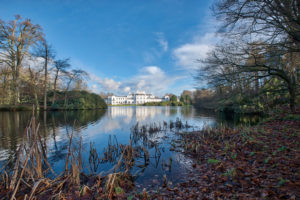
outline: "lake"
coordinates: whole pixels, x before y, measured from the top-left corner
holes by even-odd
[[[83,148],[84,172],[91,173],[90,167],[88,164],[91,146],[96,149],[100,156],[108,145],[128,144],[132,140],[134,146],[146,147],[151,157],[147,166],[143,166],[143,158],[137,159],[131,173],[137,175],[135,181],[137,189],[144,187],[157,187],[163,180],[164,174],[171,183],[176,183],[180,181],[185,177],[191,169],[191,160],[180,152],[171,151],[172,142],[176,135],[176,129],[166,129],[144,137],[140,137],[133,133],[132,129],[137,123],[141,126],[154,124],[158,126],[179,120],[184,124],[188,123],[188,130],[198,130],[204,127],[213,127],[224,123],[230,126],[234,126],[239,123],[253,123],[260,119],[256,117],[244,118],[234,118],[228,119],[215,113],[200,111],[192,107],[168,107],[124,106],[113,106],[105,110],[58,111],[54,112],[39,112],[36,117],[40,125],[40,135],[47,144],[48,148],[47,152],[50,164],[56,172],[62,172],[67,154],[70,134],[73,133],[75,142],[81,140]],[[10,160],[13,161],[19,144],[22,142],[24,131],[32,116],[32,112],[22,111],[24,112],[0,112],[0,166]],[[95,170],[95,173],[106,173],[117,163],[117,159],[101,163]]]

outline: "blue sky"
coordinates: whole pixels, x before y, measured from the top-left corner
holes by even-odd
[[[117,0],[113,1],[103,0],[0,0],[0,18],[5,21],[13,19],[15,14],[19,14],[24,18],[30,18],[33,22],[41,25],[48,41],[52,44],[57,53],[57,58],[64,58],[71,57],[73,68],[81,68],[90,73],[89,87],[95,92],[112,92],[120,95],[139,90],[149,92],[159,96],[170,92],[178,95],[185,89],[192,89],[196,86],[192,76],[199,65],[195,60],[205,58],[206,53],[212,48],[215,39],[214,32],[216,23],[211,15],[210,7],[213,0]]]

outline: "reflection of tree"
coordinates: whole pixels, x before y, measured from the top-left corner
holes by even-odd
[[[252,115],[234,114],[230,114],[222,112],[219,112],[217,118],[218,124],[224,124],[230,126],[236,126],[242,124],[247,124],[252,125],[257,123],[262,120],[263,117],[259,115]]]
[[[100,120],[105,114],[105,110],[84,110],[80,111],[60,112],[49,112],[37,113],[36,116],[40,125],[40,131],[41,137],[50,142],[53,138],[54,148],[58,151],[64,151],[62,144],[57,144],[56,138],[58,133],[57,131],[59,127],[72,127],[75,123],[74,129],[78,130],[86,126],[91,123],[94,123]],[[13,158],[18,146],[22,139],[25,130],[32,116],[32,112],[22,111],[24,112],[0,112],[0,150],[7,150],[8,154],[7,156]],[[55,154],[59,156],[60,152],[57,152]]]
[[[246,115],[229,113],[221,112],[215,112],[208,109],[193,109],[194,113],[192,116],[199,116],[208,117],[216,119],[218,125],[226,125],[231,127],[236,126],[242,124],[254,124],[260,121],[263,117],[259,115]]]
[[[187,117],[192,117],[194,114],[193,110],[194,112],[194,110],[192,106],[185,106],[181,108],[181,112],[182,116]]]
[[[76,110],[78,111],[74,111],[56,112],[47,112],[47,115],[50,115],[54,117],[58,126],[67,126],[65,125],[73,126],[75,123],[75,128],[85,127],[86,126],[91,123],[94,123],[100,120],[104,115],[106,111],[107,110]]]
[[[171,116],[173,116],[177,114],[178,110],[176,109],[171,109],[173,108],[169,109],[170,115]]]

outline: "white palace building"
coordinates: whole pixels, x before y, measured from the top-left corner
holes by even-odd
[[[150,102],[157,102],[170,101],[169,96],[165,96],[162,98],[155,97],[155,96],[151,94],[147,94],[144,92],[135,92],[137,93],[133,93],[126,96],[107,96],[109,97],[105,100],[108,105],[113,105],[132,104],[144,104]]]

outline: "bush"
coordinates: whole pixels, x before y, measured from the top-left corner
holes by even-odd
[[[55,102],[51,107],[51,109],[55,110],[60,109],[76,110],[93,109],[105,109],[108,107],[107,106],[105,102],[99,95],[85,91],[68,91],[67,94],[67,104],[65,107],[64,104],[65,92],[62,92],[58,91],[57,93],[57,97]],[[48,93],[48,99],[52,99],[51,97],[52,93]]]
[[[53,103],[55,104],[52,104],[50,108],[52,109],[50,110],[58,110],[59,109],[59,105],[57,103]]]

